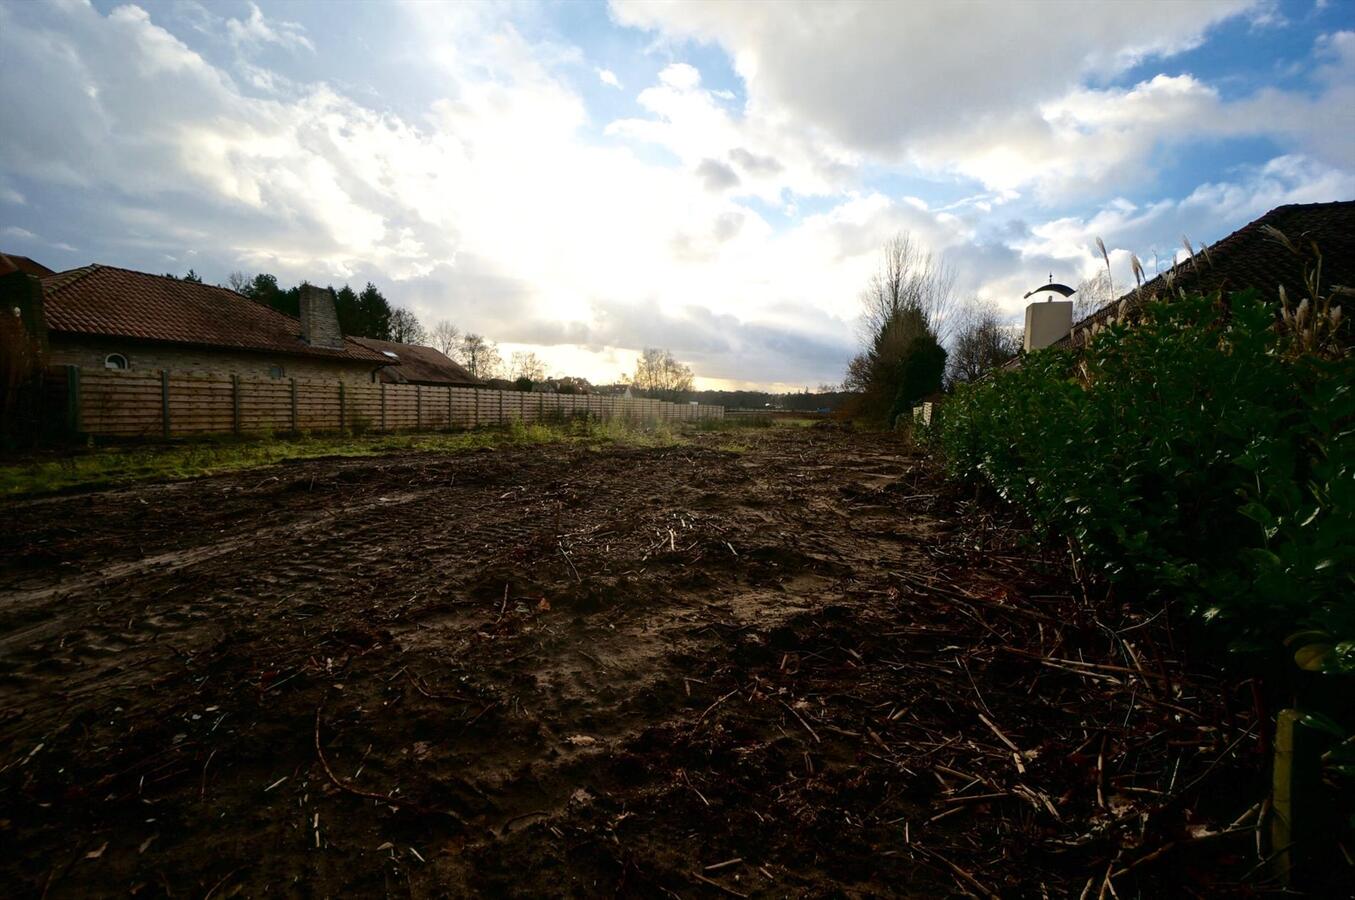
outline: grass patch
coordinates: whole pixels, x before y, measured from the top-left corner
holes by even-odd
[[[765,429],[774,427],[774,420],[769,416],[738,416],[719,419],[700,420],[691,423],[689,427],[698,432],[723,433]]]
[[[0,496],[9,497],[49,493],[77,488],[107,487],[147,480],[174,480],[237,471],[289,461],[328,457],[366,457],[398,452],[461,453],[482,449],[561,443],[601,446],[618,445],[648,447],[672,446],[683,439],[664,423],[646,425],[621,421],[574,420],[556,423],[511,423],[503,427],[458,432],[367,435],[306,435],[290,438],[215,439],[165,445],[95,445],[62,454],[0,464]]]

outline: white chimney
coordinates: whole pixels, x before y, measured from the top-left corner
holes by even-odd
[[[1024,350],[1029,351],[1044,348],[1067,336],[1071,332],[1072,322],[1072,302],[1064,300],[1035,302],[1028,304],[1025,313],[1024,338]]]

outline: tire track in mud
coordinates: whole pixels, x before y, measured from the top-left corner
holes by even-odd
[[[42,588],[24,590],[0,591],[0,612],[22,612],[26,606],[59,596],[67,598],[85,591],[111,588],[119,581],[150,573],[160,576],[170,575],[184,568],[198,565],[236,551],[246,546],[274,540],[284,535],[295,536],[325,525],[387,505],[391,508],[416,501],[432,494],[433,490],[403,492],[390,496],[384,496],[338,512],[320,512],[280,526],[263,527],[223,540],[199,547],[156,554],[125,562],[111,563],[96,573],[73,576]]]

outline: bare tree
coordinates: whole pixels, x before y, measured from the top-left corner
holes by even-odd
[[[516,351],[511,355],[510,371],[512,380],[526,379],[534,383],[545,379],[546,364],[533,352]]]
[[[424,329],[413,312],[403,308],[397,308],[392,312],[390,320],[390,333],[392,341],[405,344],[421,344],[427,337]]]
[[[452,356],[458,347],[461,336],[460,330],[448,320],[443,319],[436,322],[428,332],[427,338],[435,348],[445,355]]]
[[[1015,356],[1020,349],[1021,341],[1015,327],[1003,324],[994,305],[975,300],[970,306],[967,320],[954,337],[953,344],[948,360],[948,376],[952,384],[977,380],[989,371],[1003,365]]]
[[[861,352],[850,362],[843,385],[862,394],[861,409],[868,418],[890,423],[917,399],[942,388],[946,353],[941,343],[956,329],[959,308],[954,289],[954,271],[920,246],[907,232],[896,235],[883,246],[880,265],[862,293]]]
[[[459,361],[473,377],[481,380],[497,377],[502,367],[502,358],[497,345],[483,336],[467,332],[462,338],[457,356]]]
[[[955,329],[959,303],[954,290],[955,274],[953,269],[943,262],[938,261],[906,232],[901,232],[886,243],[882,249],[879,269],[873,274],[861,298],[863,309],[863,343],[873,341],[889,321],[908,311],[919,311],[929,329],[939,342],[945,343]]]
[[[227,287],[238,294],[244,295],[248,287],[252,284],[253,278],[240,271],[234,271],[229,274],[227,278]]]
[[[658,348],[645,348],[637,361],[634,374],[627,379],[636,390],[656,392],[683,393],[692,391],[694,380],[693,372],[688,366],[678,361],[669,350]]]

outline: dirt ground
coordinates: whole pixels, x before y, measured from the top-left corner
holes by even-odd
[[[1251,868],[1259,747],[1248,696],[1181,668],[1162,617],[1115,609],[1093,615],[1062,563],[1027,547],[892,437],[819,426],[704,435],[668,449],[533,447],[492,452],[312,461],[199,480],[7,503],[0,549],[0,892],[7,896],[907,896],[1132,896],[1137,892],[1205,896],[1240,888],[1219,873]]]

